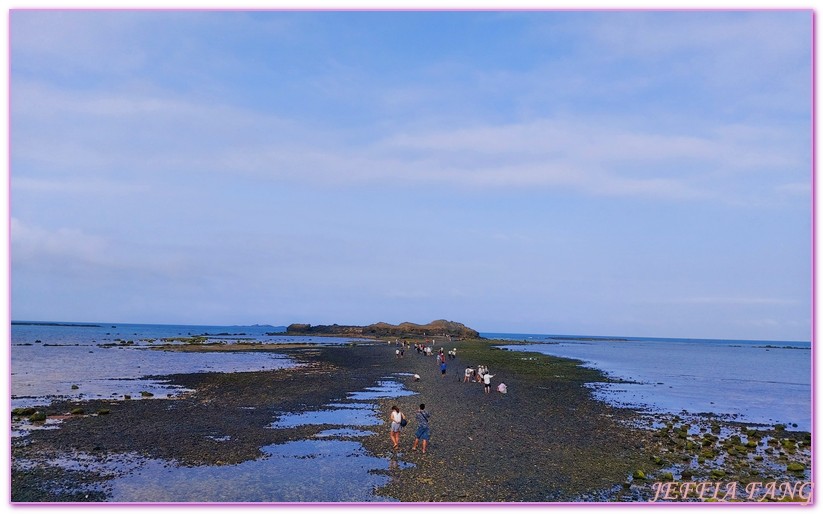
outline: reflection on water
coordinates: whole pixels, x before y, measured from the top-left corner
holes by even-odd
[[[327,424],[338,425],[359,426],[378,425],[383,422],[378,417],[374,406],[370,404],[339,409],[330,409],[313,411],[309,411],[301,413],[287,413],[280,416],[278,420],[271,425],[271,428],[294,428],[298,426],[305,425]]]
[[[281,333],[282,327],[260,326],[216,326],[148,325],[108,323],[60,324],[22,324],[15,322],[11,327],[11,390],[13,408],[47,404],[56,397],[79,400],[115,398],[129,395],[139,399],[141,390],[163,398],[185,391],[146,377],[188,373],[261,371],[295,366],[294,362],[282,355],[258,352],[165,352],[151,349],[165,344],[184,345],[195,338],[206,343],[225,344],[251,343],[273,347],[285,344],[301,344],[320,345],[373,344],[373,341],[330,337],[290,336]]]
[[[338,400],[313,411],[298,413],[282,413],[271,429],[287,429],[305,425],[332,424],[338,427],[317,433],[313,439],[294,441],[262,447],[263,458],[232,465],[185,467],[171,461],[148,459],[132,454],[109,454],[104,459],[86,454],[73,454],[50,460],[49,464],[65,469],[96,472],[106,478],[104,482],[84,485],[90,491],[105,491],[108,501],[125,503],[230,502],[388,502],[394,499],[377,496],[373,491],[390,481],[384,471],[407,468],[414,465],[398,460],[397,456],[377,457],[368,453],[359,441],[353,439],[374,435],[371,431],[362,430],[362,426],[376,426],[384,422],[378,416],[378,407],[374,402]],[[366,390],[345,395],[350,399],[362,393],[370,399],[413,394],[392,378],[388,377]],[[217,433],[205,436],[216,441],[230,442],[231,438]],[[13,464],[18,469],[35,464],[17,459]]]
[[[610,376],[638,383],[621,383],[599,384],[595,387],[595,396],[608,402],[635,407],[645,407],[675,413],[688,412],[693,414],[707,412],[736,417],[742,422],[772,424],[779,423],[790,424],[795,423],[800,430],[811,430],[811,349],[799,343],[765,345],[760,342],[722,341],[632,340],[604,341],[561,341],[554,344],[531,344],[504,347],[514,351],[529,351],[582,360],[589,366],[605,371]]]
[[[329,429],[316,434],[315,437],[362,437],[374,435],[374,432],[364,430],[350,429]]]
[[[13,348],[11,365],[12,407],[23,407],[43,404],[43,398],[56,396],[79,399],[109,398],[130,395],[134,398],[140,398],[142,391],[151,392],[156,398],[177,394],[185,390],[145,377],[153,376],[205,372],[237,372],[270,370],[296,366],[294,361],[280,354],[229,352],[182,352],[160,351],[140,347],[114,348],[33,345]]]
[[[364,388],[366,390],[349,393],[348,398],[352,400],[367,400],[393,398],[417,394],[412,391],[407,390],[402,384],[392,379],[385,379],[378,381],[377,386]]]
[[[388,482],[389,477],[369,472],[373,470],[387,470],[391,464],[385,459],[370,456],[357,441],[305,440],[263,447],[266,458],[226,466],[170,467],[163,461],[147,461],[140,470],[113,482],[111,500],[117,502],[356,502],[393,501],[388,498],[375,496],[372,491]]]

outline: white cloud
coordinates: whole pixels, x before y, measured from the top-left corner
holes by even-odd
[[[192,266],[189,260],[179,252],[151,253],[148,248],[114,240],[73,227],[48,228],[28,223],[13,216],[10,221],[11,226],[10,247],[14,272],[26,269],[51,273],[70,273],[86,277],[90,280],[98,280],[106,273],[123,274],[135,277],[185,277]]]
[[[11,247],[13,263],[23,265],[31,261],[45,259],[65,259],[65,264],[76,263],[97,266],[107,261],[108,245],[103,238],[88,234],[79,229],[67,228],[62,228],[55,230],[48,230],[22,222],[12,216],[11,221]]]
[[[464,187],[560,187],[586,194],[692,199],[734,196],[736,187],[724,182],[724,174],[766,170],[767,175],[786,168],[803,170],[805,155],[798,155],[787,130],[733,125],[717,127],[705,135],[656,133],[624,128],[619,119],[540,119],[520,123],[467,125],[449,129],[400,129],[358,145],[349,144],[339,133],[236,107],[143,93],[97,94],[68,93],[26,82],[18,84],[14,98],[15,132],[13,148],[15,184],[30,189],[47,188],[48,181],[24,176],[26,168],[35,167],[47,172],[86,177],[89,184],[114,184],[116,171],[139,172],[147,181],[159,174],[197,172],[224,174],[246,173],[265,178],[337,184],[371,182],[396,183],[438,183]]]
[[[101,14],[48,13],[39,16],[15,12],[13,46],[19,64],[43,67],[52,60],[67,59],[65,66],[80,71],[90,66],[101,72],[111,65],[132,78],[98,88],[74,89],[46,85],[46,73],[20,74],[12,83],[12,156],[16,187],[45,191],[62,176],[102,187],[138,174],[150,187],[153,177],[247,174],[260,178],[339,186],[351,183],[443,185],[476,188],[556,188],[588,195],[724,201],[745,204],[757,196],[802,192],[799,187],[785,189],[785,183],[800,184],[810,168],[809,146],[798,134],[797,126],[745,121],[690,120],[682,127],[662,129],[628,107],[608,108],[596,114],[581,112],[550,114],[534,107],[558,98],[582,102],[604,87],[638,92],[658,84],[656,74],[674,67],[715,79],[740,71],[735,59],[744,57],[745,67],[757,62],[757,77],[774,76],[802,59],[808,42],[792,31],[798,20],[781,16],[636,13],[602,13],[568,29],[588,44],[576,46],[559,70],[539,60],[521,69],[495,65],[489,70],[463,65],[468,79],[457,79],[444,71],[429,76],[443,81],[394,84],[381,80],[373,87],[367,69],[339,62],[336,72],[301,78],[315,94],[318,80],[329,86],[324,96],[343,102],[374,95],[374,104],[391,111],[399,105],[406,111],[463,96],[467,105],[499,102],[502,97],[527,98],[522,116],[484,117],[485,108],[476,108],[473,116],[457,116],[458,110],[443,113],[449,124],[442,124],[432,115],[374,121],[365,129],[340,120],[293,121],[281,115],[169,91],[139,72],[151,52],[160,57],[146,30],[159,23],[158,34],[186,43],[160,63],[163,70],[205,51],[195,27],[223,30],[235,36],[246,32],[282,36],[289,31],[290,16],[261,20],[242,13],[225,17],[191,14],[166,17],[155,13],[121,13],[101,20]],[[604,84],[596,63],[608,60],[625,64],[629,59],[652,66],[618,73]],[[202,76],[209,87],[222,87],[213,67],[187,69]],[[67,52],[65,42],[77,39],[77,48]],[[465,87],[472,85],[485,92],[479,95]],[[429,64],[429,73],[443,63]],[[644,101],[631,103],[642,110]],[[65,192],[81,192],[77,185]],[[177,25],[179,35],[167,29]],[[569,65],[575,74],[563,73]]]

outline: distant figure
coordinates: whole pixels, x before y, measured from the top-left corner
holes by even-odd
[[[493,375],[486,373],[483,377],[484,383],[484,387],[485,393],[490,393],[491,387],[491,379]]]
[[[400,349],[398,348],[395,350],[396,358],[400,358]]]
[[[393,444],[393,449],[396,450],[399,448],[399,437],[401,426],[401,422],[404,417],[402,413],[395,404],[391,409],[390,419],[391,423],[390,434],[390,438]]]
[[[418,374],[414,374],[413,379],[415,382],[419,382],[420,380],[420,376]]]
[[[419,407],[419,410],[416,414],[416,419],[418,426],[415,436],[415,439],[413,445],[412,450],[416,450],[419,441],[422,440],[422,453],[425,454],[427,449],[427,445],[430,437],[429,424],[429,414],[425,409],[425,404],[421,403]]]
[[[503,383],[502,382],[498,385],[497,390],[497,391],[503,394],[507,394],[507,386]]]
[[[446,360],[443,360],[440,365],[441,375],[441,377],[445,377],[446,373],[447,365],[445,361]]]
[[[465,383],[469,382],[475,370],[468,366],[465,370],[464,378],[463,382]]]

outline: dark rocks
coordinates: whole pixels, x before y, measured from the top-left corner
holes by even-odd
[[[422,325],[406,322],[395,325],[381,322],[366,326],[336,325],[315,325],[296,323],[289,325],[286,330],[286,334],[299,335],[334,335],[354,337],[420,337],[447,336],[462,339],[476,339],[480,337],[478,332],[458,322],[443,320],[436,320],[428,324]]]

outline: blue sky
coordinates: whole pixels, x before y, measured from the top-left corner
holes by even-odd
[[[17,11],[11,13],[11,313],[13,319],[215,324],[424,322],[447,317],[483,331],[645,336],[809,340],[811,332],[811,12],[342,12]]]

